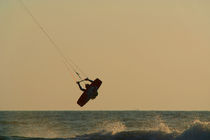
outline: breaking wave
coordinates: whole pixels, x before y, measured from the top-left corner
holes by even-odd
[[[26,137],[8,136],[0,136],[0,140],[210,140],[210,123],[208,122],[202,122],[198,120],[195,120],[189,127],[181,132],[179,131],[174,130],[170,130],[165,124],[161,123],[159,129],[141,130],[130,131],[126,131],[126,128],[124,124],[120,122],[112,122],[114,123],[106,122],[100,125],[104,126],[103,127],[103,130],[98,130],[98,132],[94,132],[82,135],[74,136],[76,137],[62,138],[37,138],[39,137],[33,138]]]

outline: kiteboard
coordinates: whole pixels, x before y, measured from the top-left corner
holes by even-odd
[[[101,86],[102,82],[101,80],[97,78],[97,79],[94,80],[90,85],[83,93],[78,100],[77,103],[79,105],[82,107],[83,106],[90,100],[90,97],[87,93],[87,92],[89,89],[94,87],[94,89],[95,87],[97,91],[100,86]]]

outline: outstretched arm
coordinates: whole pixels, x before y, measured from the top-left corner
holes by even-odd
[[[77,82],[78,86],[79,86],[80,90],[84,91],[86,90],[81,87],[80,82]]]
[[[92,84],[93,81],[88,78],[87,78],[84,80],[91,82]]]

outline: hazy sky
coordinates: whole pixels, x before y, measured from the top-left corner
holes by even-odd
[[[81,93],[64,64],[59,54],[22,6],[18,0],[0,0],[0,110],[111,110],[115,109],[124,110],[136,109],[143,110],[210,110],[210,0],[24,0],[24,2],[43,27],[47,30],[52,37],[66,56],[71,58],[80,68],[88,74],[91,79],[98,77],[104,82],[99,91],[99,95],[94,101],[90,101],[85,107],[81,108],[75,103],[81,94]]]

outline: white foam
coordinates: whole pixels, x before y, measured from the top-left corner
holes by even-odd
[[[105,132],[106,133],[112,132],[111,133],[113,136],[115,134],[126,130],[126,126],[124,125],[125,124],[119,121],[106,121],[102,123],[101,126],[101,130]]]

